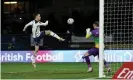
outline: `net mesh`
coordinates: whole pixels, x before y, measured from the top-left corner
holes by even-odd
[[[133,48],[133,0],[105,0],[104,3],[104,36],[109,36],[109,38],[107,41],[105,37],[105,50],[132,50]],[[117,72],[117,70],[122,64],[122,62],[112,62],[114,63],[110,63],[111,71],[112,69],[111,73],[107,73],[107,75],[113,75],[116,70]]]

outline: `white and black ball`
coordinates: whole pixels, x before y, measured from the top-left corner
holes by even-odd
[[[74,23],[74,19],[73,18],[69,18],[67,21],[68,24],[73,24]]]

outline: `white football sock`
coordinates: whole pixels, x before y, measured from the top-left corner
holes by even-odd
[[[58,35],[51,31],[50,34],[52,36],[60,40],[60,37]]]
[[[37,62],[36,61],[36,56],[33,55],[32,62],[33,63]]]

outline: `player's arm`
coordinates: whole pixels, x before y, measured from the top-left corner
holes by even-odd
[[[90,38],[92,34],[89,27],[88,29],[87,27],[86,32],[86,39]]]
[[[24,32],[28,27],[32,25],[32,21],[28,23],[28,25],[27,23],[23,29]]]
[[[48,19],[45,23],[41,22],[40,23],[39,25],[42,26],[47,26],[48,24]]]

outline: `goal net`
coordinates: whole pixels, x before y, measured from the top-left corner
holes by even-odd
[[[100,29],[101,27],[100,32],[103,32],[103,34],[101,33],[103,36],[99,35],[101,36],[100,39],[103,38],[103,42],[104,46],[102,46],[102,40],[100,46],[102,47],[100,51],[101,51],[100,54],[102,57],[104,55],[104,57],[109,63],[109,67],[111,68],[111,72],[110,73],[103,70],[99,70],[99,75],[102,74],[102,75],[105,74],[106,76],[110,76],[112,77],[114,73],[118,70],[123,63],[124,62],[126,61],[126,56],[124,56],[128,51],[133,50],[133,0],[100,0],[100,7],[101,5],[100,12],[100,20],[102,20],[100,24],[101,24]],[[99,68],[101,63],[102,64],[103,64],[102,60],[100,57]],[[104,52],[104,54],[102,55],[102,49]],[[105,66],[100,67],[102,68]],[[103,15],[102,13],[103,11]]]

